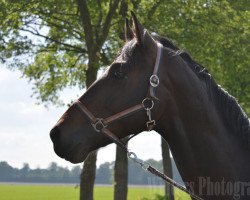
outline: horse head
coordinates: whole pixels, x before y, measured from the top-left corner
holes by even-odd
[[[106,70],[99,79],[94,82],[83,95],[79,98],[78,102],[69,107],[56,124],[50,133],[51,138],[54,144],[54,149],[57,155],[73,163],[78,163],[84,161],[88,154],[92,151],[111,143],[112,141],[104,135],[91,126],[91,116],[96,116],[95,120],[100,120],[94,125],[103,126],[102,122],[99,118],[103,119],[128,109],[136,105],[142,105],[142,108],[146,108],[147,104],[154,104],[154,109],[152,109],[152,115],[156,121],[160,118],[163,109],[158,99],[161,93],[158,87],[156,93],[157,97],[152,93],[147,103],[150,84],[159,84],[159,80],[157,76],[151,77],[153,73],[156,62],[159,58],[159,45],[141,24],[133,13],[132,15],[133,27],[131,28],[127,19],[125,23],[125,34],[126,42],[113,62]],[[146,122],[149,121],[146,112],[141,111],[130,115],[129,114],[113,123],[109,124],[108,128],[120,139],[132,134],[140,133],[146,129]],[[83,105],[89,111],[83,112],[79,107],[79,103]],[[150,99],[153,98],[155,102]],[[91,112],[90,116],[87,115]],[[157,83],[152,83],[154,81]]]

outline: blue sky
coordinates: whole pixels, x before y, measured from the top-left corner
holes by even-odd
[[[11,71],[0,65],[0,161],[6,161],[14,167],[22,167],[23,163],[29,163],[31,168],[42,167],[40,168],[47,167],[52,160],[62,166],[67,166],[70,168],[74,165],[58,157],[54,152],[49,136],[49,131],[66,109],[66,107],[52,107],[46,108],[42,105],[37,105],[36,99],[31,97],[32,93],[32,85],[25,79],[21,77],[21,73],[17,71]],[[129,142],[129,148],[137,153],[137,155],[143,159],[153,158],[156,159],[161,159],[160,136],[154,132],[148,133],[144,132]],[[99,165],[107,161],[113,161],[115,158],[115,145],[113,144],[101,149],[98,154],[97,165]],[[76,88],[66,88],[61,94],[64,102],[69,102],[83,93]]]

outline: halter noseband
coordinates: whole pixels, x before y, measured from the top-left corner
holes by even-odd
[[[156,124],[155,120],[152,119],[151,110],[153,109],[154,105],[154,99],[158,99],[155,96],[154,89],[159,86],[160,81],[158,75],[158,71],[162,53],[163,46],[158,41],[157,43],[157,54],[153,72],[149,80],[150,85],[148,91],[146,98],[143,99],[142,102],[136,105],[122,111],[104,119],[105,118],[96,118],[80,100],[76,100],[75,103],[80,109],[88,118],[90,120],[91,124],[96,132],[101,132],[110,138],[113,142],[117,144],[124,149],[126,148],[124,145],[116,135],[110,131],[107,127],[109,124],[121,119],[141,110],[145,110],[148,117],[148,121],[146,122],[147,130],[147,131],[151,131],[154,127]]]

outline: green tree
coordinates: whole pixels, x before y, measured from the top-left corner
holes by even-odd
[[[98,167],[96,174],[96,183],[107,184],[111,184],[112,182],[112,173],[111,164],[108,162],[106,162],[102,164]]]
[[[241,105],[248,115],[250,114],[250,71],[249,62],[250,64],[249,47],[250,29],[249,20],[250,16],[249,7],[249,2],[245,0],[234,1],[230,0],[202,0],[188,1],[184,0],[180,1],[175,0],[170,2],[162,1],[153,14],[146,11],[138,7],[139,16],[147,16],[142,18],[143,22],[147,28],[152,31],[157,31],[158,35],[167,36],[175,41],[182,48],[189,52],[195,60],[210,70],[211,73],[218,83],[224,87],[230,94],[236,97]],[[152,1],[148,1],[148,5]]]
[[[14,172],[14,168],[11,166],[5,161],[1,161],[0,164],[0,180],[3,181],[12,181],[15,175]]]
[[[71,175],[73,179],[77,178],[78,179],[81,172],[81,170],[80,166],[74,166],[71,171]]]
[[[44,2],[25,0],[8,0],[0,2],[0,21],[1,25],[0,36],[0,60],[13,69],[17,69],[21,71],[26,78],[33,82],[34,86],[34,92],[39,102],[62,104],[57,93],[67,86],[71,86],[88,87],[96,78],[99,67],[108,64],[107,60],[117,49],[117,40],[112,42],[106,42],[109,33],[114,34],[111,30],[121,19],[117,10],[121,0],[105,1],[67,0],[51,0]],[[96,153],[89,156],[84,165],[82,175],[80,198],[86,200],[93,199],[93,187],[95,175],[96,163]]]
[[[26,181],[28,177],[29,171],[30,173],[30,168],[28,163],[24,163],[23,166],[20,171],[21,175],[20,173],[21,177],[20,178],[24,181]]]

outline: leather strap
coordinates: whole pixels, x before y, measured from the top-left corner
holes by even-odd
[[[121,141],[114,133],[109,130],[105,128],[104,127],[101,131],[104,135],[108,136],[111,140],[124,150],[128,153],[129,152],[126,146],[126,144]]]
[[[134,106],[120,112],[111,116],[106,118],[103,120],[106,125],[107,125],[117,120],[121,119],[141,110],[145,108],[144,107],[142,103],[141,103],[139,104],[138,104]]]
[[[91,110],[90,112],[86,106],[84,106],[84,105],[81,101],[77,99],[75,102],[75,104],[79,107],[81,111],[83,111],[88,118],[91,122],[91,123],[95,123],[99,120],[91,113]]]
[[[123,118],[134,113],[144,109],[144,105],[141,103],[134,106],[122,111],[104,119],[102,119],[102,121],[104,124],[106,126],[111,123],[115,121]],[[89,119],[92,122],[90,123],[95,123],[101,118],[97,118],[91,113],[92,112],[88,110],[86,106],[79,101],[81,100],[76,100],[75,103],[84,113]]]
[[[157,44],[157,55],[154,67],[153,73],[150,78],[150,84],[149,91],[149,95],[155,99],[158,99],[155,94],[155,88],[159,86],[160,80],[158,76],[158,73],[160,62],[161,59],[163,46],[158,41]]]
[[[163,45],[161,43],[157,42],[157,55],[155,64],[153,72],[153,75],[157,75],[158,73],[158,71],[160,64],[161,57],[162,53]]]

